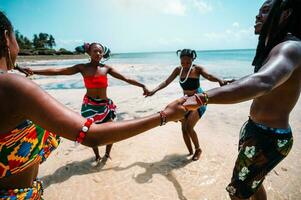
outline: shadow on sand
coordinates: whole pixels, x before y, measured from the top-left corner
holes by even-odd
[[[128,166],[124,167],[116,167],[104,169],[103,167],[105,166],[107,160],[103,159],[96,167],[91,167],[91,159],[87,159],[82,161],[75,161],[59,168],[51,175],[48,175],[41,178],[43,180],[45,188],[53,184],[64,182],[74,175],[81,175],[93,173],[97,173],[102,171],[106,171],[110,170],[119,171],[127,170],[133,167],[137,166],[145,169],[145,172],[132,177],[137,183],[141,184],[148,183],[156,173],[163,176],[172,183],[177,193],[180,200],[186,200],[187,198],[183,195],[183,191],[182,187],[172,172],[173,170],[183,168],[192,161],[185,155],[172,154],[166,156],[161,160],[157,162],[148,163],[144,162],[136,162]]]

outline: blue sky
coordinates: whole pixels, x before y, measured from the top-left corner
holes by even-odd
[[[183,48],[190,48],[198,50],[232,49],[251,48],[255,48],[257,43],[257,36],[253,35],[255,16],[264,0],[144,0],[0,0],[0,9],[6,13],[12,22],[15,28],[23,34],[31,39],[35,33],[45,32],[53,35],[57,44],[56,48],[65,48],[71,50],[84,42],[90,42],[97,41],[107,46],[115,53],[127,52],[172,51]]]

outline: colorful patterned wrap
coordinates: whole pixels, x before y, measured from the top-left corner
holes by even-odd
[[[81,111],[81,115],[86,118],[93,118],[95,124],[106,122],[116,117],[116,106],[111,99],[98,99],[89,97],[86,95],[85,94],[83,101]]]
[[[58,136],[44,129],[28,120],[26,120],[20,125],[9,133],[0,135],[0,179],[7,176],[18,173],[31,166],[35,163],[44,161],[50,154],[58,145],[60,140]]]
[[[56,135],[50,132],[45,130],[39,126],[34,124],[30,120],[26,120],[18,126],[13,130],[6,134],[0,134],[0,179],[23,171],[29,167],[36,163],[42,163],[59,144],[60,138]],[[42,192],[42,183],[39,181],[35,181],[32,187],[20,189],[0,190],[0,199],[40,199]]]

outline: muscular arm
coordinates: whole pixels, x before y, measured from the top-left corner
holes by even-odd
[[[145,88],[145,85],[133,79],[128,78],[118,72],[118,71],[111,67],[109,67],[109,69],[108,73],[115,78],[116,78],[120,80],[124,81],[132,85],[134,85],[140,87]]]
[[[82,127],[86,120],[77,113],[67,108],[38,87],[39,86],[27,79],[18,75],[12,74],[7,74],[5,79],[1,79],[0,83],[6,82],[4,92],[5,90],[5,99],[11,99],[5,102],[8,107],[12,108],[17,115],[22,115],[22,119],[29,119],[40,126],[65,138],[75,141]],[[98,145],[102,145],[116,142],[136,135],[159,125],[160,123],[160,118],[159,113],[142,118],[128,121],[107,123],[97,125],[93,124],[88,132],[83,144],[92,147]],[[165,109],[168,121],[175,120],[183,115],[185,111],[180,101],[176,101],[170,108]],[[11,120],[10,123],[17,124],[21,121],[12,122]]]
[[[151,92],[155,93],[160,90],[164,88],[170,84],[179,74],[179,69],[178,67],[174,69],[174,70],[166,80],[164,81]]]
[[[231,84],[218,88],[212,89],[207,92],[209,97],[209,103],[216,104],[226,104],[237,103],[245,101],[250,100],[263,95],[269,92],[283,83],[287,81],[296,68],[300,67],[301,57],[301,49],[300,45],[296,42],[286,42],[277,46],[272,50],[266,63],[257,73],[248,76],[236,81]]]
[[[40,69],[33,69],[35,70],[31,69],[31,71],[34,73],[32,74],[47,75],[72,75],[80,72],[79,66],[81,65],[75,65],[71,67],[61,68],[56,68]]]

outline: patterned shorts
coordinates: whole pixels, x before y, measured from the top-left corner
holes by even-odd
[[[266,127],[266,126],[254,123],[250,118],[243,126],[240,131],[239,152],[233,172],[231,182],[226,189],[231,196],[235,196],[239,198],[249,198],[254,194],[261,185],[266,175],[282,160],[287,156],[293,144],[293,139],[291,129],[278,129]]]

